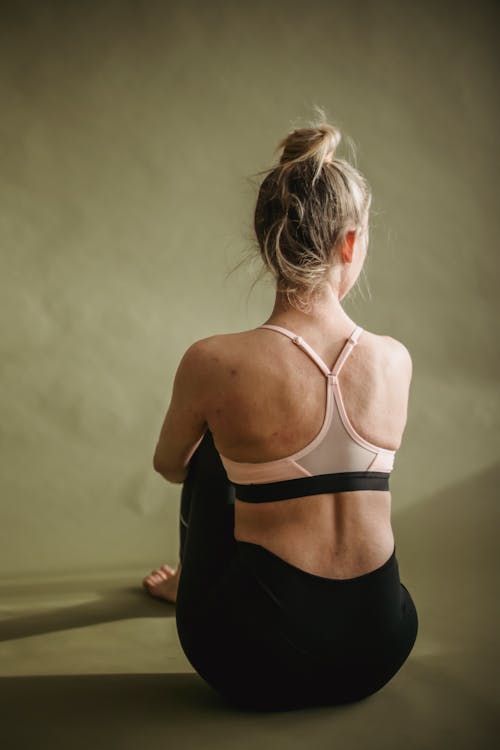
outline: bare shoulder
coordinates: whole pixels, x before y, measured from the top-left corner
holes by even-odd
[[[412,375],[412,359],[409,351],[405,344],[395,338],[388,335],[383,335],[365,331],[360,343],[363,342],[375,361],[381,362],[384,368],[388,373],[392,372],[400,378],[406,375],[410,382]]]
[[[197,340],[190,345],[185,352],[180,362],[179,369],[185,376],[191,374],[194,376],[202,374],[205,378],[208,373],[218,369],[222,365],[228,362],[237,345],[238,334],[217,334],[201,339]]]
[[[240,334],[215,334],[205,338],[197,340],[190,345],[186,351],[184,357],[194,364],[202,361],[206,362],[219,356],[230,350],[232,344],[238,339]]]
[[[411,380],[413,367],[412,359],[408,349],[404,343],[390,336],[385,335],[381,337],[383,339],[388,359],[391,365],[397,369],[399,376],[406,374],[409,382]]]
[[[368,440],[392,450],[398,450],[401,444],[407,420],[410,386],[412,374],[412,360],[407,347],[400,341],[391,336],[368,333],[360,338],[360,344],[363,339],[366,353],[366,372],[372,387],[367,397],[365,414],[360,414],[359,430]],[[356,418],[356,399],[352,400],[351,411]]]

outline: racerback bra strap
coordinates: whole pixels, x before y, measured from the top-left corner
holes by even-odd
[[[343,348],[335,363],[332,373],[334,375],[338,375],[344,364],[346,360],[349,356],[351,352],[354,347],[358,342],[359,337],[363,330],[363,328],[359,326],[356,326]]]
[[[289,338],[311,358],[326,376],[337,375],[341,369],[353,348],[357,344],[360,334],[364,329],[358,325],[351,334],[335,363],[333,370],[329,368],[318,354],[298,335],[282,327],[270,324],[262,324],[257,328],[267,328],[281,333]]]
[[[270,324],[264,324],[258,327],[261,328],[266,328],[280,332],[288,337],[312,359],[323,373],[327,376],[330,374],[330,370],[318,354],[298,335],[284,328]]]

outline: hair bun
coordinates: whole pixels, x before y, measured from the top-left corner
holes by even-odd
[[[277,148],[282,148],[280,163],[265,171],[266,175],[260,186],[254,214],[254,228],[264,268],[270,271],[276,281],[277,292],[285,294],[287,302],[304,311],[315,294],[321,290],[329,278],[329,272],[334,265],[343,262],[338,252],[351,228],[367,229],[371,198],[371,189],[365,177],[346,159],[336,157],[332,166],[324,166],[334,159],[337,147],[342,137],[340,128],[327,122],[322,111],[317,121],[307,123],[308,127],[297,128],[288,133]],[[348,145],[354,145],[347,133],[345,139]]]
[[[287,168],[297,163],[312,160],[316,167],[314,180],[318,175],[324,163],[331,162],[342,137],[341,131],[335,126],[325,121],[324,114],[320,111],[322,116],[319,121],[310,123],[310,127],[297,128],[290,132],[278,145],[277,149],[283,149],[279,162],[280,166]]]

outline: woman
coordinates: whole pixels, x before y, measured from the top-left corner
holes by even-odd
[[[253,330],[204,338],[188,348],[176,373],[172,397],[156,448],[153,467],[169,481],[181,483],[180,563],[176,571],[166,564],[142,582],[151,594],[176,602],[176,628],[185,654],[199,675],[228,701],[241,707],[276,710],[363,700],[385,685],[402,666],[415,644],[418,626],[417,612],[409,592],[400,581],[391,520],[390,472],[405,429],[412,368],[409,352],[400,341],[363,330],[344,311],[341,301],[356,282],[366,257],[371,196],[367,180],[347,161],[333,157],[342,134],[324,119],[313,127],[293,130],[278,146],[284,148],[278,165],[269,170],[260,187],[253,223],[264,263],[276,279],[276,303],[265,324]]]

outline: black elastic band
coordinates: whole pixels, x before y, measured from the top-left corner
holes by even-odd
[[[336,492],[346,492],[360,490],[372,490],[385,491],[389,490],[389,480],[390,472],[369,471],[340,472],[268,483],[254,484],[241,484],[233,483],[236,499],[247,502],[266,502],[290,499],[297,497]]]

